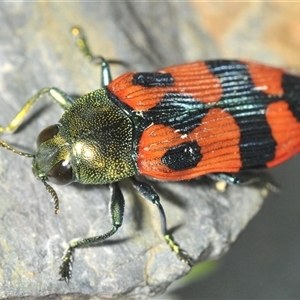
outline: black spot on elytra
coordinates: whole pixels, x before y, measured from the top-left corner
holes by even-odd
[[[289,74],[283,74],[282,79],[282,87],[284,91],[283,100],[285,100],[289,103],[289,107],[296,119],[300,122],[300,78]]]
[[[181,171],[189,169],[195,167],[200,161],[202,157],[200,146],[194,141],[190,142],[187,142],[173,147],[168,150],[161,159],[162,163],[171,169],[175,171]]]
[[[140,72],[142,73],[137,73],[133,75],[132,84],[135,85],[140,85],[144,87],[162,87],[173,86],[174,84],[174,79],[170,73],[150,72]]]

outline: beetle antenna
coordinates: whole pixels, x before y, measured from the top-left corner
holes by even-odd
[[[0,146],[4,147],[5,148],[10,151],[11,151],[16,154],[27,157],[32,158],[35,156],[34,154],[26,153],[18,150],[11,146],[5,142],[1,140],[0,141]]]
[[[55,214],[58,214],[59,210],[59,199],[56,192],[46,181],[46,177],[42,177],[41,180],[45,186],[46,188],[46,189],[52,197],[54,201],[55,205]],[[20,151],[1,140],[0,141],[0,146],[1,146],[10,151],[11,151],[16,154],[26,157],[30,158],[34,158],[36,156],[33,154]]]
[[[59,212],[59,199],[56,192],[46,181],[46,177],[42,177],[44,178],[41,178],[42,183],[45,185],[46,189],[52,197],[54,201],[55,207],[55,214],[58,214]]]

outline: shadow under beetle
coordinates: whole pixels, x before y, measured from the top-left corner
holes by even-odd
[[[0,140],[0,145],[22,156],[33,158],[33,173],[43,183],[55,201],[55,214],[59,209],[59,200],[55,190],[47,183],[64,184],[79,182],[85,184],[109,184],[111,191],[110,209],[112,222],[112,229],[103,235],[71,241],[65,252],[60,269],[60,279],[68,281],[72,275],[72,258],[75,248],[96,244],[113,235],[122,224],[124,209],[124,198],[117,182],[128,177],[142,196],[156,205],[160,213],[162,232],[166,241],[181,260],[192,266],[192,261],[186,252],[179,247],[167,230],[165,214],[158,195],[149,184],[139,181],[133,176],[142,175],[162,180],[186,180],[205,175],[230,183],[239,184],[246,182],[234,174],[241,171],[275,166],[299,152],[300,148],[300,78],[279,69],[252,62],[233,60],[200,61],[167,68],[155,72],[127,73],[114,80],[111,79],[110,66],[103,57],[93,57],[83,36],[77,27],[72,29],[78,46],[88,59],[101,61],[102,88],[74,100],[68,95],[56,88],[44,88],[26,102],[23,107],[7,127],[0,127],[0,133],[13,133],[21,124],[32,106],[42,95],[47,94],[66,111],[57,124],[49,126],[38,135],[37,141],[38,149],[36,154],[21,152]]]

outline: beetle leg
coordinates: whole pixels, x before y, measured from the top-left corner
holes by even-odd
[[[40,99],[42,95],[47,94],[49,94],[56,103],[57,103],[65,110],[69,107],[74,103],[74,100],[68,95],[62,91],[56,88],[52,87],[53,88],[46,88],[42,89],[36,94],[27,101],[21,109],[12,120],[7,127],[0,127],[0,133],[14,133],[19,127],[22,123],[32,107],[38,99]]]
[[[112,78],[110,68],[110,64],[113,63],[120,64],[126,66],[128,66],[128,64],[122,61],[118,60],[111,60],[107,61],[104,57],[100,56],[94,56],[91,52],[89,47],[85,36],[83,32],[80,28],[76,27],[72,27],[72,33],[75,38],[75,41],[78,48],[83,54],[87,60],[92,62],[96,64],[101,64],[101,69],[100,73],[101,77],[101,85],[100,83],[101,88],[103,88],[107,86],[112,80]]]
[[[76,44],[79,49],[84,55],[87,60],[97,63],[98,63],[99,60],[101,64],[101,86],[102,88],[108,85],[112,80],[109,63],[101,56],[96,56],[92,55],[84,34],[83,34],[82,30],[77,27],[73,27],[75,28],[72,28],[72,33],[75,38]]]
[[[186,252],[182,249],[180,247],[175,241],[171,234],[167,232],[167,227],[166,216],[162,205],[161,204],[159,196],[153,188],[152,186],[144,182],[139,181],[135,178],[134,177],[130,177],[130,179],[133,185],[136,189],[145,199],[150,201],[157,206],[158,209],[160,214],[161,222],[161,229],[167,243],[170,247],[172,251],[176,254],[179,259],[185,263],[190,266],[192,266],[192,260]]]
[[[254,178],[253,174],[251,178],[242,178],[237,175],[229,173],[214,173],[210,174],[207,174],[208,177],[216,181],[224,181],[229,184],[239,184],[237,185],[250,183],[254,180],[255,176]]]
[[[255,183],[264,185],[267,188],[271,191],[275,192],[279,192],[280,189],[277,183],[272,180],[272,178],[268,176],[265,176],[268,174],[260,174],[255,176],[255,174],[251,173],[232,174],[230,173],[214,173],[210,174],[207,174],[208,177],[216,181],[223,182],[227,184],[234,184],[238,185],[249,184]]]
[[[101,61],[101,86],[102,88],[107,86],[112,80],[111,71],[110,73],[110,68],[109,63],[102,57],[100,56],[96,58],[99,58]]]
[[[123,217],[124,213],[124,208],[125,204],[123,195],[119,187],[118,183],[110,183],[111,193],[111,200],[109,204],[112,225],[112,229],[103,235],[97,236],[76,240],[71,241],[63,256],[59,274],[61,276],[59,280],[63,280],[68,281],[72,276],[72,267],[73,255],[75,248],[81,247],[85,247],[93,244],[97,244],[105,240],[114,234],[122,224]]]

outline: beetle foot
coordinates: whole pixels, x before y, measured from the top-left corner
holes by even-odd
[[[62,281],[69,282],[69,280],[72,276],[72,272],[73,254],[73,248],[71,247],[69,247],[66,251],[62,259],[62,264],[61,264],[59,273],[60,277],[59,280]]]
[[[186,251],[180,248],[178,244],[174,241],[173,237],[169,234],[168,234],[164,236],[167,243],[171,248],[171,249],[177,256],[179,260],[183,262],[187,265],[191,267],[193,266],[193,261],[192,259]]]

